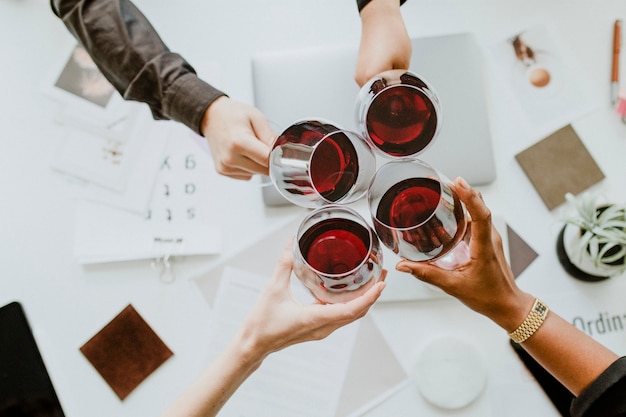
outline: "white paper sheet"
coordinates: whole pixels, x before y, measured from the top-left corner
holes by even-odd
[[[72,45],[68,45],[68,53],[61,56],[58,64],[53,66],[48,77],[43,80],[42,89],[45,95],[53,99],[58,105],[55,114],[55,120],[65,128],[65,135],[52,161],[52,168],[56,170],[118,193],[123,194],[127,191],[130,178],[143,155],[145,143],[150,141],[150,135],[145,132],[137,132],[137,123],[140,110],[145,110],[145,105],[124,100],[102,74],[84,49],[73,40]]]
[[[146,135],[141,135],[126,142],[100,136],[89,131],[73,128],[68,128],[59,148],[53,158],[51,166],[54,170],[76,177],[118,193],[124,193],[126,189],[131,173],[135,166],[136,161],[140,158],[144,143],[150,139]]]
[[[219,415],[223,417],[254,417],[258,416],[287,417],[330,417],[335,415],[349,365],[356,338],[359,321],[338,330],[323,340],[295,345],[269,356],[262,365],[241,387],[226,405]],[[212,319],[212,357],[226,347],[257,300],[268,277],[228,267],[224,269],[216,297]],[[297,297],[303,300],[310,298],[300,285],[293,285],[292,289]]]
[[[217,176],[210,155],[196,143],[193,132],[181,125],[172,125],[171,136],[168,141],[165,157],[161,159],[147,210],[140,214],[85,200],[79,202],[77,206],[74,249],[75,255],[81,263],[98,263],[153,258],[165,258],[170,256],[215,254],[221,251],[221,229],[215,207],[210,196],[214,188],[213,181]]]
[[[56,63],[52,64],[47,75],[42,81],[41,88],[44,95],[59,103],[59,111],[56,115],[57,120],[64,124],[86,127],[100,133],[107,133],[103,136],[111,137],[118,136],[119,132],[113,125],[117,125],[125,119],[128,107],[126,102],[99,70],[93,60],[82,46],[76,43],[74,38],[70,37],[64,46],[65,52],[59,55]]]
[[[623,300],[626,293],[626,286],[623,282],[625,275],[611,278],[612,282],[603,282],[595,283],[585,287],[583,291],[570,292],[552,296],[542,296],[552,310],[579,329],[586,333],[597,341],[620,355],[626,355],[626,305]]]
[[[577,63],[574,55],[552,21],[542,16],[533,18],[526,21],[520,20],[517,26],[513,28],[497,42],[487,46],[495,73],[500,78],[501,84],[514,99],[527,128],[538,137],[544,136],[588,113],[599,107],[600,103],[597,95],[590,86],[589,78]],[[517,35],[532,52],[533,59],[522,60],[517,57],[512,42]],[[536,79],[537,74],[543,74],[545,79],[541,82]]]
[[[97,185],[96,183],[84,181],[82,185],[81,198],[137,213],[143,215],[148,210],[156,178],[164,158],[169,137],[170,124],[162,122],[155,122],[148,113],[147,107],[132,134],[146,138],[140,153],[140,157],[136,158],[133,169],[129,173],[125,187],[121,192]]]

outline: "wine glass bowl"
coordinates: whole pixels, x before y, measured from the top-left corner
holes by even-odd
[[[424,78],[406,70],[391,70],[382,73],[367,82],[360,90],[357,96],[355,108],[356,123],[359,132],[379,154],[391,158],[402,158],[411,159],[426,149],[434,140],[440,129],[442,121],[440,102],[437,94]]]
[[[269,159],[270,178],[280,193],[290,202],[303,207],[313,208],[328,204],[353,202],[364,196],[376,168],[375,156],[366,141],[357,133],[342,129],[326,121],[308,119],[294,123],[282,132],[273,143]]]
[[[423,161],[416,159],[409,161],[393,161],[382,166],[374,176],[367,194],[369,208],[375,230],[381,242],[400,257],[413,261],[425,261],[434,262],[445,269],[452,269],[465,262],[469,256],[467,244],[469,237],[469,229],[465,207],[451,187],[451,181]]]
[[[319,301],[325,303],[347,302],[363,294],[381,278],[383,261],[380,243],[374,231],[362,217],[354,210],[344,206],[328,205],[310,212],[300,224],[293,247],[294,257],[294,273],[315,298]]]

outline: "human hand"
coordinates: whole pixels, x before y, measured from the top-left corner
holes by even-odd
[[[458,299],[473,310],[488,317],[508,331],[514,330],[523,320],[534,301],[534,297],[520,290],[516,285],[512,271],[505,258],[501,237],[492,224],[490,211],[483,201],[481,194],[472,188],[463,179],[458,178],[453,185],[453,189],[464,203],[471,217],[471,236],[469,246],[470,260],[454,270],[444,270],[431,263],[403,260],[396,265],[397,270],[410,273],[418,279],[436,286]]]
[[[364,316],[380,295],[385,286],[384,279],[387,271],[383,271],[382,279],[362,295],[346,303],[332,304],[323,304],[319,303],[303,304],[295,300],[290,290],[290,278],[293,266],[292,242],[283,251],[273,276],[264,289],[259,300],[246,320],[242,328],[241,339],[250,343],[257,356],[264,357],[271,353],[297,343],[323,339],[337,329],[354,321]]]
[[[359,50],[354,79],[360,87],[372,78],[385,71],[395,69],[409,69],[412,50],[412,45],[401,14],[399,0],[373,0],[363,8],[360,13],[362,30]]]
[[[216,171],[220,174],[236,179],[248,180],[255,174],[268,175],[268,162],[270,147],[276,135],[263,114],[257,109],[246,104],[234,101],[224,96],[215,100],[207,109],[202,121],[201,131],[207,140],[212,152]]]

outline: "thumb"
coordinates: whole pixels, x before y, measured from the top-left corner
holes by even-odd
[[[258,139],[270,147],[272,145],[277,135],[271,127],[269,122],[263,114],[259,111],[252,113],[250,118],[253,130]]]
[[[445,287],[449,278],[449,271],[445,271],[433,265],[426,262],[417,262],[402,260],[396,266],[396,270],[410,274],[419,280],[441,288]]]
[[[277,262],[272,279],[277,287],[281,288],[285,288],[289,286],[290,282],[291,274],[293,267],[293,252],[292,248],[293,242],[293,237],[291,237],[288,243],[283,250]]]

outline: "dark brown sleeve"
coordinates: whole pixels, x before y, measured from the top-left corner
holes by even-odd
[[[86,50],[104,75],[125,99],[148,103],[155,119],[170,119],[183,123],[199,134],[201,121],[206,108],[217,98],[225,94],[200,79],[190,64],[179,55],[170,51],[147,19],[133,3],[127,0],[51,0],[52,9]]]

